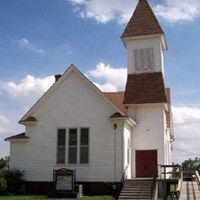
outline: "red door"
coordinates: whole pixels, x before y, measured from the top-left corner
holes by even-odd
[[[136,177],[141,178],[150,177],[154,177],[156,172],[156,176],[157,174],[157,150],[138,150],[140,151],[136,151]]]

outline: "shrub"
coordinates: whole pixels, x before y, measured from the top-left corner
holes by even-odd
[[[23,174],[24,176],[23,172],[22,172],[18,170],[6,170],[4,171],[4,175],[7,185],[7,192],[12,193],[20,193],[22,189],[23,185]]]
[[[0,173],[0,194],[4,193],[5,192],[7,188],[7,184],[5,179],[4,174],[1,170]]]

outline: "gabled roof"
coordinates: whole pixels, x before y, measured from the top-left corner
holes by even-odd
[[[124,99],[124,94],[126,93],[122,92],[105,92],[104,94],[114,103],[122,110],[123,110],[126,115],[128,111],[127,109],[124,105],[123,103]]]
[[[27,136],[26,136],[25,132],[9,137],[4,140],[6,141],[15,140],[28,139],[30,138]]]
[[[35,117],[31,116],[29,117],[28,118],[23,120],[22,122],[37,122],[37,119]]]
[[[126,118],[128,116],[124,116],[117,112],[115,113],[114,114],[109,117],[111,118]]]
[[[125,94],[124,99],[124,103],[125,105],[132,104],[137,104],[156,103],[166,103],[167,101],[166,97],[164,81],[163,76],[161,72],[154,72],[152,73],[133,74],[129,74],[127,80]]]
[[[139,0],[139,2],[129,22],[122,35],[122,38],[133,37],[138,36],[151,35],[160,34],[164,34],[164,33],[156,17],[147,0]]]
[[[123,115],[125,114],[123,110],[121,109],[114,103],[100,90],[83,74],[72,64],[54,84],[48,89],[46,93],[44,93],[41,97],[32,107],[22,118],[22,119],[18,122],[22,124],[23,120],[25,120],[33,115],[34,112],[44,103],[48,100],[48,99],[61,84],[65,81],[68,76],[72,71],[78,75],[82,78],[107,102],[115,111],[120,113]]]

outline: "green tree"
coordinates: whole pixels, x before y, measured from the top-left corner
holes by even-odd
[[[6,158],[1,158],[0,161],[0,170],[7,169],[8,169],[9,163],[9,157],[4,157]]]
[[[189,159],[184,161],[181,165],[183,170],[198,170],[200,173],[200,158],[196,157],[195,159]]]

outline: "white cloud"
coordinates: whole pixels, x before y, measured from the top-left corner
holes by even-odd
[[[65,0],[68,2],[72,3],[75,7],[74,11],[79,14],[82,18],[92,18],[101,23],[106,23],[115,20],[119,23],[127,23],[130,17],[134,10],[138,0],[108,0]],[[165,19],[171,23],[187,21],[190,21],[200,16],[199,10],[200,8],[200,0],[165,0],[160,3],[154,4],[153,8],[156,14],[161,17]]]
[[[99,63],[94,70],[87,72],[87,76],[92,79],[95,79],[95,84],[103,91],[115,91],[124,90],[125,85],[127,77],[127,69],[125,68],[114,68],[107,64],[103,63]],[[101,84],[99,83],[103,81],[103,83]]]
[[[48,90],[50,86],[54,83],[54,76],[49,76],[42,78],[38,78],[31,75],[28,75],[19,81],[14,81],[0,82],[0,91],[2,94],[5,93],[9,95],[9,97],[11,97],[13,101],[23,104],[26,108],[29,108],[42,94]],[[126,68],[114,68],[109,65],[107,65],[103,63],[99,63],[94,70],[89,71],[86,73],[87,77],[93,80],[95,85],[101,89],[103,91],[113,91],[124,90],[124,88],[126,80],[127,72]]]
[[[92,18],[101,23],[106,23],[112,20],[113,20],[117,19],[118,23],[122,23],[127,22],[136,4],[137,0],[125,0],[127,1],[121,0],[73,0],[66,0],[70,2],[75,6],[79,8],[80,9],[76,9],[76,11],[81,17],[86,18]]]
[[[1,82],[0,85],[1,90],[2,90],[6,92],[13,98],[24,103],[26,105],[28,105],[32,103],[48,89],[54,82],[54,76],[49,76],[42,79],[38,78],[33,77],[35,76],[28,75],[19,82],[9,81],[11,82]]]
[[[7,119],[4,115],[0,114],[0,134],[5,133],[8,125],[10,124],[10,120],[9,122],[8,117]]]
[[[23,38],[19,40],[14,41],[17,42],[18,45],[22,48],[27,49],[38,54],[43,55],[44,55],[44,50],[39,48],[36,48],[28,39],[24,38]]]
[[[6,111],[0,110],[0,158],[3,157],[8,156],[9,154],[9,143],[4,141],[4,139],[12,135],[14,135],[23,131],[24,131],[24,127],[20,126],[17,122],[22,114],[17,113],[15,109],[14,111],[12,108],[12,111],[10,113]]]
[[[200,108],[196,107],[188,107],[184,106],[186,107],[173,107],[173,111],[174,115],[175,123],[180,125],[181,124],[188,124],[195,123],[200,121]]]
[[[52,76],[48,76],[44,78],[37,78],[33,76],[29,75],[28,75],[19,81],[0,82],[0,89],[1,95],[6,95],[8,101],[12,106],[11,105],[12,108],[5,111],[0,110],[0,156],[5,156],[9,154],[9,152],[8,143],[4,142],[5,138],[10,136],[21,132],[24,131],[24,127],[21,126],[17,123],[19,119],[23,116],[24,112],[29,109],[44,92],[52,85],[54,81],[54,77]],[[5,103],[1,100],[0,98],[0,103]]]
[[[101,84],[94,82],[94,83],[101,91],[106,92],[116,92],[117,91],[117,87],[109,83]]]
[[[190,157],[194,157],[200,155],[200,145],[199,147],[200,136],[199,132],[200,128],[200,108],[198,107],[189,107],[186,106],[182,107],[173,107],[174,124],[175,140],[176,138],[174,145],[175,146],[174,153],[174,159],[178,162],[180,162]],[[184,150],[185,151],[180,151],[180,150]]]
[[[200,7],[200,1],[198,0],[166,0],[164,4],[158,5],[155,8],[156,14],[162,17],[168,21],[174,23],[174,22],[191,21],[200,16],[200,11],[199,13]]]

